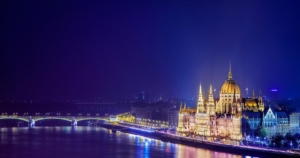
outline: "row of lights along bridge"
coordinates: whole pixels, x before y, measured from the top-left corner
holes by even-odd
[[[16,112],[11,114],[14,116],[28,116],[32,115],[39,116],[100,116],[100,114],[99,113],[93,114],[89,113],[85,114],[81,113],[74,114],[70,113],[64,113],[66,114],[60,113],[39,113],[39,112],[31,114],[27,113],[28,112],[21,114]],[[8,116],[9,114],[5,112],[0,114],[3,116]]]

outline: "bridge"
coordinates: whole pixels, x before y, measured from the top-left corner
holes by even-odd
[[[77,122],[79,121],[92,120],[112,121],[115,121],[116,118],[114,117],[102,117],[95,115],[97,116],[73,116],[69,115],[63,116],[59,115],[55,116],[45,115],[37,115],[33,116],[23,115],[22,116],[18,115],[0,115],[0,120],[7,120],[11,119],[24,121],[29,123],[30,126],[34,126],[35,124],[35,122],[45,120],[62,120],[70,122],[72,126],[77,126]]]

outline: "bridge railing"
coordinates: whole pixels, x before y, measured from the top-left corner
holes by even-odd
[[[1,120],[6,119],[16,119],[23,120],[27,121],[32,119],[36,121],[38,120],[53,119],[60,119],[70,121],[73,119],[75,119],[79,121],[82,120],[109,120],[109,117],[97,116],[77,116],[59,115],[52,116],[50,115],[35,115],[31,116],[23,115],[0,115],[0,118]]]
[[[108,115],[106,115],[98,113],[80,113],[82,112],[74,113],[70,113],[66,112],[68,113],[58,112],[48,112],[44,113],[38,112],[33,113],[25,112],[24,113],[16,112],[9,113],[7,112],[0,112],[0,116],[4,116],[2,117],[8,116],[12,117],[14,116],[18,117],[16,116],[71,116],[75,117],[82,116],[99,117],[108,117]]]

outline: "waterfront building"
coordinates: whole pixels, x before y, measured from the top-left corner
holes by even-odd
[[[149,103],[134,103],[131,108],[131,112],[135,117],[137,120],[138,121],[144,119],[152,119],[152,112],[153,108],[151,107]]]
[[[178,125],[178,114],[179,110],[175,108],[171,108],[170,110],[169,108],[168,117],[168,122],[170,127],[177,127]]]
[[[177,107],[175,103],[165,102],[161,97],[158,101],[150,103],[143,102],[139,102],[133,103],[133,104],[131,108],[131,113],[136,119],[136,123],[153,124],[160,126],[159,125],[163,124],[170,127],[177,127],[178,123],[178,105]]]
[[[244,113],[243,111],[242,124],[242,131],[244,138],[249,139],[249,138],[253,138],[255,135],[255,133],[259,127],[260,127],[262,122],[262,118],[261,113],[257,112],[251,112],[245,111]]]
[[[299,133],[300,128],[299,130],[300,118],[300,113],[294,112],[292,112],[289,116],[290,119],[289,126],[291,134],[293,135],[297,133]]]
[[[299,133],[299,118],[300,114],[296,112],[290,112],[275,110],[270,107],[267,107],[265,110],[263,117],[263,126],[267,131],[267,138],[270,138],[275,135],[278,134],[284,135],[289,132],[293,135],[297,133]]]
[[[271,107],[266,107],[263,114],[263,126],[267,131],[267,137],[270,138],[276,134],[277,128],[277,117],[276,115],[273,111]]]
[[[212,85],[210,85],[209,93],[208,98],[204,98],[204,94],[202,92],[202,88],[200,83],[198,100],[197,107],[194,109],[180,106],[178,126],[177,131],[178,135],[191,136],[202,137],[209,140],[215,140],[213,139],[223,138],[233,140],[229,143],[236,143],[241,140],[243,136],[242,131],[242,124],[243,112],[246,112],[258,113],[254,116],[259,116],[262,112],[264,108],[264,103],[262,102],[262,98],[261,93],[259,99],[252,98],[250,99],[242,99],[240,89],[232,77],[231,66],[230,66],[228,78],[223,85],[220,91],[219,99],[214,99],[212,91]],[[245,117],[244,122],[248,123],[252,127],[254,123],[253,129],[261,124],[261,120],[253,119],[253,115],[249,116],[250,113]]]
[[[243,98],[238,84],[233,80],[232,75],[231,67],[230,65],[228,76],[228,78],[222,86],[218,98],[214,97],[212,85],[210,85],[208,96],[205,97],[200,83],[198,100],[196,108],[190,108],[186,106],[186,103],[180,105],[177,118],[173,116],[177,111],[173,109],[168,111],[168,119],[169,125],[175,125],[174,121],[178,121],[176,130],[178,135],[192,137],[214,141],[215,140],[221,140],[226,143],[237,144],[242,140],[256,140],[257,136],[261,136],[269,138],[277,134],[284,135],[289,132],[293,134],[299,133],[300,114],[293,111],[293,108],[287,108],[287,106],[278,106],[276,110],[271,107],[271,105],[265,106],[261,91],[258,97],[255,96],[254,89],[251,98]],[[263,134],[262,130],[266,130],[267,135]],[[156,109],[157,108],[153,108],[155,113]]]
[[[284,135],[290,131],[289,124],[289,119],[286,113],[287,112],[276,112],[277,118],[277,125],[278,125],[277,129],[277,133],[282,134],[280,135]]]
[[[169,110],[171,107],[171,105],[167,102],[163,101],[162,97],[160,97],[160,99],[156,102],[151,103],[150,105],[152,108],[152,120],[156,120],[166,122],[168,121]]]
[[[254,140],[255,137],[262,136],[260,132],[261,128],[265,129],[267,133],[266,137],[269,138],[277,134],[284,135],[289,132],[293,134],[299,133],[299,120],[300,114],[296,112],[295,108],[286,104],[281,103],[276,105],[276,109],[270,106],[272,105],[265,106],[261,91],[258,97],[255,96],[254,89],[251,98],[242,98],[241,92],[239,87],[233,79],[232,77],[231,66],[230,66],[228,78],[222,86],[219,94],[219,98],[214,98],[212,90],[212,85],[210,85],[208,97],[205,97],[200,83],[198,100],[196,108],[187,108],[186,105],[180,107],[178,115],[178,119],[177,134],[184,136],[194,137],[198,137],[209,140],[224,139],[231,140],[228,142],[233,144],[243,139],[246,140]]]
[[[260,94],[258,98],[256,98],[254,91],[253,89],[252,98],[244,98],[242,99],[244,104],[243,105],[243,111],[248,111],[259,112],[263,112],[265,107],[263,101],[262,95],[260,91]]]

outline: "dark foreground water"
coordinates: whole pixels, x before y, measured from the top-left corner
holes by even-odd
[[[120,158],[170,158],[176,157],[183,158],[240,158],[245,157],[250,158],[250,156],[225,153],[204,149],[166,142],[135,135],[120,132],[114,133],[107,129],[99,127],[88,127],[77,127],[36,127],[32,128],[24,127],[0,128],[0,158],[12,157],[21,158],[21,157],[28,158],[74,158],[78,157],[87,158],[91,157]]]

